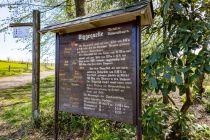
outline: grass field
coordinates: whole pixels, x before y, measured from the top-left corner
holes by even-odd
[[[32,65],[31,63],[23,62],[12,62],[4,61],[0,60],[0,78],[3,77],[11,76],[14,75],[18,75],[24,73],[31,73],[32,71]],[[46,71],[53,70],[54,68],[54,64],[41,64],[41,71]]]
[[[26,86],[22,86],[17,88],[13,88],[1,91],[0,92],[0,140],[15,139],[29,139],[31,136],[36,137],[31,139],[49,139],[44,137],[44,132],[39,132],[39,130],[37,130],[33,129],[33,125],[31,121],[31,84],[27,84]],[[46,79],[42,80],[41,81],[41,88],[40,105],[42,117],[46,119],[44,124],[47,124],[49,120],[51,125],[53,125],[52,120],[53,122],[53,105],[54,83],[54,76],[52,76]],[[52,128],[51,132],[53,130],[53,126],[46,126],[44,127]],[[40,130],[40,131],[45,129],[44,128]]]
[[[31,120],[31,84],[28,84],[25,86],[18,87],[0,91],[0,140],[14,140],[18,139],[25,140],[50,140],[54,138],[53,136],[54,130],[53,128],[54,124],[54,75],[47,78],[42,80],[41,81],[40,105],[41,114],[40,121],[40,127],[35,127]],[[135,133],[133,133],[135,129],[133,126],[127,125],[121,129],[121,124],[117,124],[110,121],[99,119],[92,117],[74,115],[69,113],[63,112],[59,112],[59,131],[60,129],[59,139],[66,139],[70,137],[73,140],[92,139],[90,140],[102,139],[96,137],[110,137],[106,140],[111,140],[113,136],[117,140],[116,137],[119,137],[119,140],[123,139],[123,137],[133,137],[134,140]],[[115,132],[116,127],[118,128],[118,133]],[[94,136],[95,138],[90,138]]]

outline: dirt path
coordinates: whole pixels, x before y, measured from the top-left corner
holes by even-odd
[[[13,87],[22,86],[28,83],[32,82],[32,75],[30,74],[21,74],[23,75],[13,76],[8,77],[4,78],[1,78],[0,81],[0,90],[1,90]],[[49,71],[47,72],[41,72],[40,74],[40,78],[42,79],[54,74],[54,71]]]

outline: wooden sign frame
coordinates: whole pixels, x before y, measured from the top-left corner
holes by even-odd
[[[142,109],[141,100],[141,72],[140,68],[141,62],[141,17],[139,16],[137,16],[135,21],[133,22],[135,23],[132,27],[132,49],[135,54],[134,54],[136,59],[133,60],[135,64],[135,69],[134,67],[135,73],[134,72],[135,79],[134,77],[135,81],[133,84],[135,84],[135,98],[133,98],[133,105],[135,105],[135,109],[133,110],[134,118],[133,124],[137,127],[137,140],[141,140],[142,138],[141,121],[139,120],[141,116]],[[60,55],[60,46],[59,38],[60,36],[57,32],[56,37],[56,73],[55,100],[55,113],[54,115],[55,123],[54,129],[55,133],[55,137],[53,137],[57,140],[58,138],[58,133],[59,129],[58,126],[59,102],[59,79]]]

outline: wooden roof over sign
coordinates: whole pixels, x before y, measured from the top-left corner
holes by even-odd
[[[149,1],[151,0],[143,0],[133,5],[119,9],[111,10],[98,14],[76,18],[67,22],[57,24],[49,26],[46,27],[41,30],[41,33],[51,32],[63,34],[66,33],[70,33],[89,29],[96,28],[109,25],[132,21],[136,19],[136,16],[141,16],[141,25],[143,26],[152,24],[153,16],[153,11],[152,2]]]

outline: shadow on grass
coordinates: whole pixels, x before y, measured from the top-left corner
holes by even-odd
[[[30,96],[31,98],[32,86],[31,84],[26,84],[25,86],[21,86],[7,89],[3,90],[0,90],[0,98],[9,99],[14,99],[18,97],[19,98],[23,98]],[[49,78],[41,80],[40,89],[40,94],[43,95],[47,93],[43,91],[50,91],[54,92],[54,78],[55,77],[51,76]]]
[[[46,132],[43,132],[42,129],[39,129],[35,128],[32,121],[29,122],[21,125],[21,126],[17,128],[13,128],[11,129],[12,126],[7,124],[0,125],[0,132],[3,132],[0,135],[0,140],[11,140],[26,139],[43,140],[49,140],[53,139],[53,133],[50,133],[50,134]]]
[[[41,102],[42,107],[47,107],[41,109],[40,123],[40,127],[38,128],[35,127],[31,119],[31,109],[30,104],[22,105],[17,105],[16,107],[8,109],[9,110],[4,110],[3,117],[1,114],[1,118],[4,122],[4,123],[0,125],[0,140],[4,140],[29,139],[31,138],[40,140],[47,139],[45,140],[52,139],[53,137],[53,127],[54,122],[52,102],[50,101],[53,101],[52,97],[47,97],[49,98],[48,100],[46,96],[42,101]],[[48,101],[43,101],[43,100],[47,100]]]
[[[29,123],[31,126],[31,119],[32,113],[31,115],[32,110],[31,97],[31,84],[27,84],[27,85],[8,89],[0,91],[0,102],[2,102],[0,110],[0,122],[2,122],[8,126],[10,126],[7,131],[11,131],[9,130],[13,128],[18,128],[17,135],[23,129],[22,126],[27,126]],[[53,110],[54,96],[54,76],[51,76],[47,78],[40,81],[40,109],[43,114],[49,113],[53,114]],[[4,138],[6,138],[6,140],[8,136],[3,137],[0,133],[0,140]],[[11,134],[11,138],[9,139],[16,139],[14,138],[13,138],[13,134]],[[0,131],[1,129],[2,125],[1,127],[0,125]]]
[[[31,89],[31,84],[26,84],[28,85],[17,87],[11,88],[3,90],[0,91],[0,98],[9,99],[7,100],[12,99],[14,99],[18,97],[18,98],[22,98],[23,96],[23,99],[26,95],[30,95],[31,97],[31,91],[32,87]]]
[[[0,105],[0,109],[6,107],[14,106],[20,104],[27,103],[25,102],[16,102],[16,103],[4,105]]]

